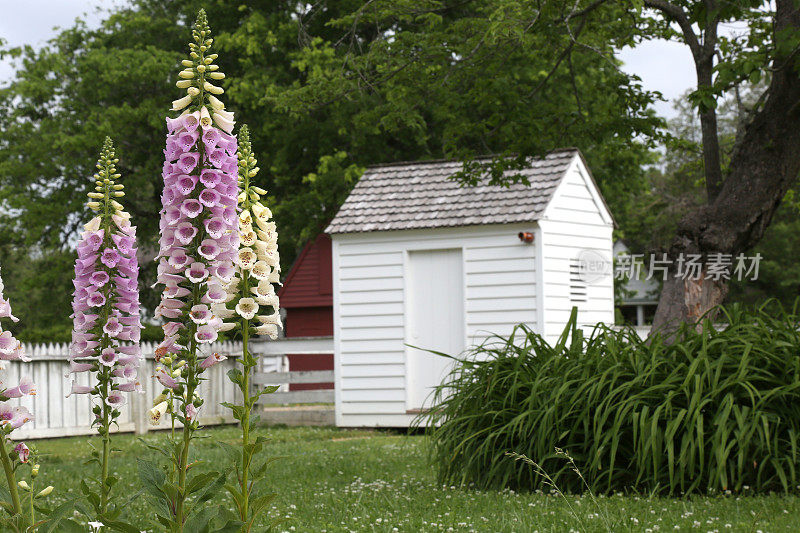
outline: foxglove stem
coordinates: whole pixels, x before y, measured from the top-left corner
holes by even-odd
[[[243,358],[244,370],[242,378],[241,390],[243,399],[244,410],[241,421],[242,427],[242,462],[241,485],[241,492],[243,496],[241,516],[242,521],[246,524],[248,520],[250,495],[249,484],[249,474],[250,464],[252,460],[252,454],[248,452],[249,448],[249,441],[250,419],[251,410],[250,405],[250,389],[249,380],[252,367],[247,364],[251,357],[249,350],[249,331],[250,325],[249,320],[243,320],[242,326],[243,344]],[[244,280],[244,287],[248,289],[248,283]],[[242,529],[246,531],[245,526]]]
[[[252,333],[265,333],[274,338],[280,321],[275,319],[278,312],[278,300],[271,283],[277,282],[280,270],[277,249],[277,234],[268,209],[260,203],[260,196],[267,191],[251,185],[251,180],[258,172],[257,162],[253,154],[248,129],[245,124],[239,131],[239,181],[242,191],[239,196],[240,213],[239,217],[240,247],[237,273],[239,277],[233,279],[227,288],[231,302],[235,305],[235,314],[238,314],[242,333],[243,350],[240,362],[243,367],[241,376],[233,380],[240,388],[243,400],[239,416],[242,432],[241,470],[239,476],[241,499],[238,504],[243,533],[249,532],[256,518],[251,512],[250,501],[256,479],[251,479],[251,467],[254,457],[254,450],[250,445],[251,413],[258,395],[253,395],[250,390],[251,374],[258,362],[249,351],[249,342]],[[258,317],[261,326],[253,328],[252,321],[256,316],[259,306],[270,306],[272,314]],[[223,306],[219,306],[217,312],[234,313]],[[255,231],[252,225],[254,221],[259,229]]]
[[[21,502],[19,495],[18,487],[13,467],[7,448],[7,437],[4,432],[0,432],[0,459],[2,462],[9,490],[11,495],[14,514],[22,514]]]

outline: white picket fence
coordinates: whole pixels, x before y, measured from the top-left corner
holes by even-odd
[[[92,418],[91,399],[88,395],[73,395],[67,398],[73,376],[82,385],[90,385],[90,373],[80,373],[65,377],[69,367],[69,346],[64,344],[25,345],[26,352],[33,360],[25,364],[17,361],[7,362],[5,370],[0,371],[0,381],[7,386],[15,386],[23,375],[31,377],[36,386],[38,394],[11,401],[29,407],[35,419],[11,434],[16,440],[94,434],[97,430],[90,427]],[[228,359],[206,371],[199,392],[205,401],[199,413],[201,425],[234,423],[229,410],[219,405],[222,402],[234,402],[239,400],[239,392],[235,385],[228,380],[226,372],[234,367],[236,358],[241,354],[241,342],[223,342],[205,346],[204,353],[216,352],[225,355]],[[142,343],[142,352],[145,358],[139,370],[139,376],[145,394],[127,393],[128,401],[121,409],[122,413],[118,420],[120,426],[114,431],[143,433],[149,430],[147,411],[151,408],[154,397],[164,389],[153,377],[155,365],[153,355],[156,345],[151,343]],[[280,357],[262,357],[262,371],[273,372],[282,370],[285,364]],[[162,426],[166,428],[168,424],[162,421]]]

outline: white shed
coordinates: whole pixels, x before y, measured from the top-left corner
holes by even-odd
[[[552,341],[561,333],[573,306],[578,306],[578,321],[585,326],[614,321],[613,276],[611,270],[613,219],[578,149],[554,151],[518,173],[526,176],[531,185],[462,187],[449,178],[462,168],[457,160],[391,164],[368,168],[327,229],[333,240],[335,410],[337,426],[406,427],[425,406],[432,387],[440,383],[451,361],[408,345],[456,355],[494,333],[507,335],[516,324],[526,323]]]

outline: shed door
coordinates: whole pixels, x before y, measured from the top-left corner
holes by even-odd
[[[448,249],[446,250],[414,251],[409,253],[407,288],[407,313],[409,328],[407,335],[407,344],[456,356],[463,351],[465,342],[462,249]],[[440,384],[451,366],[451,360],[422,350],[408,347],[407,351],[408,357],[408,403],[410,409],[419,409],[430,406],[430,395],[433,387]]]

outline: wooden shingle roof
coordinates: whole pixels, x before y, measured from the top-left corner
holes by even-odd
[[[473,187],[464,186],[449,178],[462,169],[460,161],[439,161],[393,164],[368,168],[325,231],[330,234],[434,228],[536,221],[540,218],[572,161],[580,153],[575,149],[566,149],[552,152],[540,159],[533,160],[528,168],[507,173],[526,176],[531,185],[517,184],[508,187],[481,185]]]

